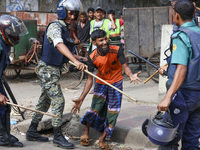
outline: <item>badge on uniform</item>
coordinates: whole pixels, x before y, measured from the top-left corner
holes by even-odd
[[[173,46],[173,53],[177,48],[176,44],[175,43]]]

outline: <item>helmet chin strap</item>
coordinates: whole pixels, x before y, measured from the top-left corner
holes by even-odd
[[[1,30],[3,38],[9,45],[14,46],[14,44],[8,40],[4,33],[2,27]]]

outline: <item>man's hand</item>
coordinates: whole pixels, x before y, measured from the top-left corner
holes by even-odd
[[[138,76],[141,72],[140,70],[139,72],[134,74],[131,76],[130,77],[131,82],[129,83],[132,83],[132,81],[135,85],[136,82],[138,85],[138,81],[142,82],[141,81],[138,77]]]
[[[78,66],[76,66],[78,70],[84,71],[84,69],[88,69],[88,66],[83,63],[79,62],[80,61],[75,61],[74,63]]]
[[[80,108],[83,102],[83,100],[79,99],[75,100],[71,100],[75,103],[71,110],[72,114],[76,114],[76,113],[78,109],[78,114],[80,112]]]
[[[108,14],[108,18],[111,20],[113,20],[113,18],[112,14]]]
[[[80,41],[77,37],[74,42],[76,44],[80,44]]]
[[[171,98],[169,98],[165,96],[163,100],[162,100],[158,106],[158,110],[161,111],[167,111],[171,101]]]
[[[9,101],[5,96],[0,93],[0,105],[6,105],[6,102],[10,102]]]
[[[163,65],[165,66],[161,66],[158,71],[159,71],[159,72],[162,76],[165,75],[164,72],[165,71],[166,73],[168,66],[169,65]]]

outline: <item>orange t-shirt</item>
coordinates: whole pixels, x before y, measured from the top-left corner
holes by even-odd
[[[122,67],[120,62],[118,58],[118,55],[119,47],[114,45],[110,45],[109,47],[110,49],[108,53],[104,56],[99,55],[96,48],[89,56],[93,63],[97,68],[98,69],[97,76],[109,83],[112,84],[117,82],[123,79],[122,72]],[[96,78],[96,82],[102,84],[106,84],[101,81],[97,79]]]

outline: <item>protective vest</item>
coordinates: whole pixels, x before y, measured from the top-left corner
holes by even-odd
[[[3,74],[3,72],[9,64],[10,62],[9,56],[11,48],[11,46],[7,44],[0,38],[0,78]]]
[[[111,84],[115,83],[123,79],[122,72],[122,67],[120,62],[118,58],[118,54],[119,48],[118,46],[110,45],[109,47],[110,49],[108,53],[104,56],[99,55],[99,54],[96,48],[92,53],[91,53],[89,57],[90,57],[94,65],[98,68],[97,75],[99,77]],[[100,80],[96,79],[96,82],[102,84],[106,84],[100,81]]]
[[[110,35],[109,36],[110,38],[119,37],[121,34],[121,28],[120,23],[120,19],[116,19],[115,23],[117,27],[115,30],[116,31],[110,31],[109,33]]]
[[[109,20],[107,19],[103,19],[103,23],[102,26],[98,29],[101,29],[105,31],[106,33],[106,35],[109,39],[109,28],[108,23],[109,25]],[[97,19],[93,20],[90,22],[91,30],[91,34],[94,30],[94,24],[96,20]]]
[[[192,46],[193,53],[193,57],[189,62],[187,66],[187,74],[183,83],[181,86],[183,88],[189,89],[192,90],[200,90],[200,54],[200,33],[187,28],[180,28],[179,31],[184,32],[188,36]],[[173,78],[177,67],[177,65],[172,65],[171,62],[171,56],[170,56],[167,61],[168,63],[168,68],[167,73],[168,71],[168,76],[169,78]],[[181,39],[184,44],[184,42],[178,34],[177,37],[172,37],[175,38],[180,38],[180,41]]]
[[[41,58],[42,62],[43,60],[47,65],[56,66],[62,67],[63,64],[68,62],[70,60],[62,54],[58,49],[54,47],[53,43],[50,43],[48,39],[47,40],[47,35],[46,35],[48,27],[49,27],[50,23],[47,27],[45,32],[44,35],[44,40],[42,48]],[[51,22],[53,23],[57,23],[60,27],[61,25],[62,31],[62,38],[64,43],[72,53],[74,49],[74,42],[71,38],[70,35],[70,31],[64,26],[57,21],[54,22]]]

